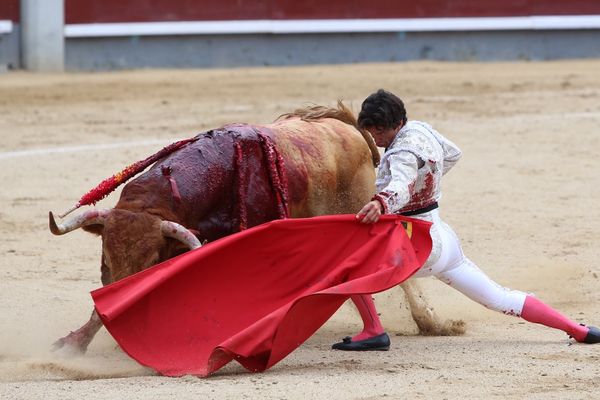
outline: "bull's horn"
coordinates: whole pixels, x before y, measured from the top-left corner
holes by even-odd
[[[108,210],[89,210],[77,216],[72,217],[61,224],[56,223],[53,213],[49,211],[49,227],[51,232],[55,235],[61,235],[84,226],[95,224],[104,225],[106,219],[110,211]]]
[[[197,237],[189,230],[183,226],[177,223],[170,221],[161,221],[161,231],[164,236],[173,238],[178,240],[191,249],[201,247],[201,244]]]

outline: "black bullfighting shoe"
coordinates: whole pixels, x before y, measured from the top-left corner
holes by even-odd
[[[351,351],[385,351],[389,350],[390,344],[390,339],[388,335],[384,332],[383,334],[366,339],[357,341],[352,341],[351,337],[348,336],[344,338],[342,342],[339,342],[332,345],[332,349],[338,350]]]
[[[587,335],[583,342],[583,343],[592,344],[600,343],[600,329],[596,327],[588,326],[589,330]]]

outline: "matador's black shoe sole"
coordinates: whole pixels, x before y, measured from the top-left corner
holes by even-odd
[[[600,343],[600,329],[595,327],[589,326],[589,330],[587,335],[583,342],[584,343],[591,344],[595,344]]]
[[[332,349],[338,350],[351,351],[385,351],[389,350],[390,344],[390,339],[387,333],[383,333],[383,334],[366,339],[358,341],[352,341],[350,336],[343,338],[343,342],[339,342],[332,345]]]

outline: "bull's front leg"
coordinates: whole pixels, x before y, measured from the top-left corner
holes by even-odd
[[[465,334],[465,323],[461,320],[447,320],[443,322],[439,318],[434,311],[428,304],[419,286],[413,278],[404,282],[399,286],[403,289],[406,298],[408,302],[412,317],[416,324],[421,335],[430,336],[453,336]]]
[[[76,331],[72,331],[66,336],[56,341],[53,345],[53,351],[59,351],[66,355],[80,355],[85,353],[88,346],[98,331],[103,326],[102,322],[95,309],[91,315],[89,321]]]
[[[52,348],[53,351],[58,351],[63,354],[68,356],[75,355],[80,355],[86,352],[89,345],[103,324],[95,309],[94,309],[90,317],[89,321],[76,331],[72,331],[66,336],[53,343]],[[101,263],[101,281],[104,287],[113,281],[111,273],[102,256]]]

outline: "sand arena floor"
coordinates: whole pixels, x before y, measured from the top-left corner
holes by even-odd
[[[464,158],[445,179],[441,213],[461,236],[466,254],[501,284],[533,293],[579,321],[600,325],[600,234],[600,60],[536,63],[420,63],[211,70],[173,70],[53,75],[18,73],[0,74],[0,368],[0,399],[209,398],[346,399],[383,397],[421,399],[486,398],[519,399],[600,399],[600,346],[571,345],[565,334],[486,310],[434,279],[421,280],[435,309],[443,318],[464,319],[468,332],[462,337],[418,337],[398,289],[377,296],[383,320],[393,337],[393,348],[387,353],[355,354],[329,351],[330,343],[359,329],[359,318],[346,306],[304,345],[266,373],[251,375],[234,362],[210,379],[161,377],[141,367],[122,353],[105,330],[101,331],[85,356],[63,360],[48,351],[52,342],[87,321],[92,305],[88,292],[100,285],[100,239],[80,231],[56,238],[47,230],[47,211],[65,211],[88,189],[128,164],[149,155],[168,143],[229,122],[270,122],[280,114],[311,103],[331,105],[340,97],[357,110],[363,98],[381,86],[404,97],[411,118],[428,121],[463,148]],[[116,203],[117,192],[98,205],[106,208]]]

